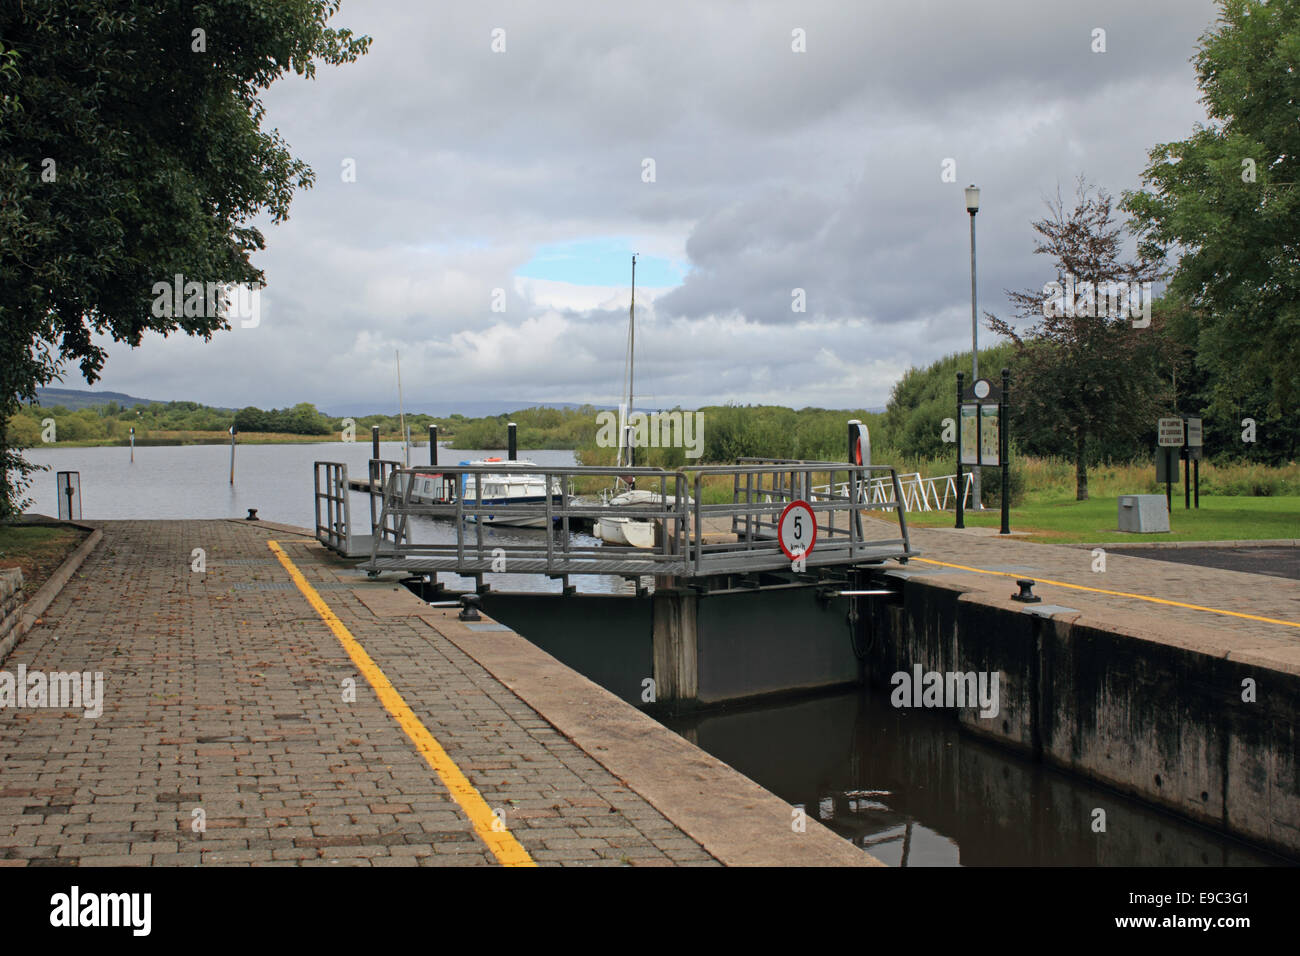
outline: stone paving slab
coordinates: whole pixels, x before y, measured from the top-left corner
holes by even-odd
[[[95,720],[71,710],[0,708],[0,863],[7,865],[464,865],[496,862],[440,781],[387,713],[328,628],[298,591],[247,587],[284,580],[284,568],[265,563],[267,539],[276,536],[309,580],[338,583],[342,576],[312,560],[322,549],[284,529],[228,521],[100,522],[105,538],[6,662],[5,670],[103,672],[104,713]],[[377,617],[350,587],[319,592],[534,859],[544,865],[717,865],[713,857],[420,618]],[[191,570],[194,548],[205,549],[206,572]],[[347,679],[356,680],[355,703],[344,700]],[[370,599],[388,584],[357,588]]]

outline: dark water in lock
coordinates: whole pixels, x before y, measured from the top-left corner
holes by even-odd
[[[793,805],[802,805],[808,815],[891,866],[1193,866],[1284,865],[1288,862],[959,732],[957,722],[930,710],[892,708],[886,692],[850,692],[690,717],[661,718],[666,725]],[[1097,809],[1105,812],[1105,832],[1093,832]]]

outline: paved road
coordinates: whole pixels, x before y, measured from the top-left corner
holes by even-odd
[[[1260,574],[1300,580],[1300,547],[1220,547],[1188,548],[1124,548],[1107,549],[1124,555],[1168,562]]]

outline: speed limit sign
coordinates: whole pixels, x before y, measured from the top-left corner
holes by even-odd
[[[778,541],[781,548],[791,560],[806,556],[814,549],[817,533],[816,518],[810,505],[802,500],[796,500],[787,505],[783,511],[778,522]]]

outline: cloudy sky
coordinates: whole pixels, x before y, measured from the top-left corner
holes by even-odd
[[[862,2],[660,2],[648,4],[346,0],[336,23],[373,36],[371,52],[356,64],[283,80],[266,95],[268,121],[317,172],[318,184],[295,199],[290,222],[265,228],[268,249],[255,260],[268,274],[257,327],[224,332],[210,343],[151,337],[137,350],[114,345],[101,387],[150,398],[269,407],[308,401],[337,412],[396,408],[394,353],[400,349],[406,408],[449,413],[462,403],[617,402],[622,387],[631,253],[638,252],[636,397],[654,406],[760,402],[831,407],[880,407],[903,370],[970,347],[969,238],[962,188],[973,181],[983,189],[978,235],[980,307],[1006,314],[1005,289],[1040,285],[1052,276],[1032,250],[1031,221],[1044,214],[1043,199],[1083,175],[1114,193],[1136,186],[1151,145],[1185,137],[1204,116],[1189,58],[1216,14],[1211,0],[1035,0]],[[806,312],[792,312],[793,289],[804,289]],[[1105,30],[1105,53],[1092,52],[1097,28]],[[942,181],[948,159],[955,161],[956,182]]]

